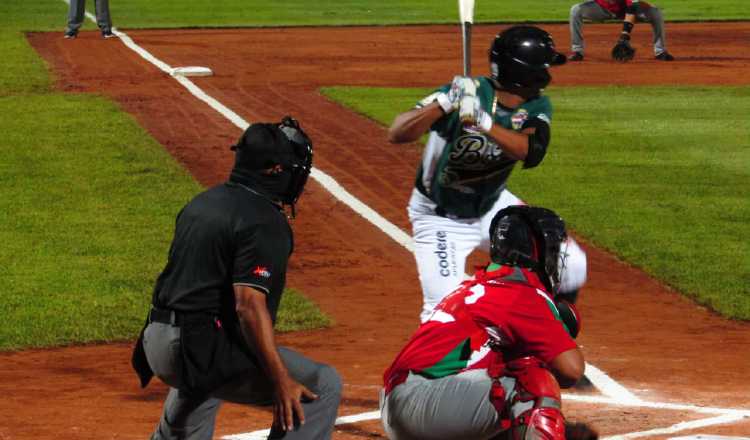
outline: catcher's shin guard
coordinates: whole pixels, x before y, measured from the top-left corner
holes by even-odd
[[[541,361],[532,357],[525,357],[506,364],[503,376],[515,378],[516,382],[507,405],[509,409],[510,439],[515,440],[565,440],[565,424],[561,409],[561,399],[559,385],[554,377]]]

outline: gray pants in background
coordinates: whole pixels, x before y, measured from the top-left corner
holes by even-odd
[[[392,440],[457,440],[461,439],[484,440],[492,438],[501,432],[500,416],[489,398],[492,382],[486,370],[479,369],[437,379],[429,379],[411,373],[405,382],[395,387],[386,397],[381,390],[381,419],[388,438]],[[503,377],[499,379],[505,391],[507,403],[512,397],[515,383],[515,378]],[[534,401],[522,404],[523,408],[512,408],[513,414],[519,414],[532,406]]]
[[[573,52],[584,52],[584,44],[582,28],[584,19],[595,22],[618,19],[623,17],[618,17],[600,6],[593,0],[588,0],[581,3],[576,4],[571,7],[569,20],[571,39],[571,47]],[[664,20],[661,12],[657,7],[641,5],[638,13],[636,16],[636,22],[646,22],[651,24],[653,36],[654,55],[658,55],[666,51],[666,42]]]
[[[67,29],[69,31],[77,31],[83,24],[85,12],[85,0],[70,0]],[[109,8],[109,0],[94,0],[95,6],[95,12],[98,27],[103,31],[111,31],[112,26]]]
[[[151,440],[209,440],[213,438],[216,417],[221,401],[254,405],[271,405],[273,401],[273,389],[269,378],[260,370],[250,373],[236,382],[228,384],[207,396],[195,396],[180,390],[181,374],[180,328],[169,324],[150,323],[144,333],[143,345],[149,364],[157,377],[171,387],[164,404],[163,414]],[[305,424],[283,436],[284,440],[321,440],[330,439],[337,414],[342,388],[340,377],[332,367],[317,363],[291,350],[280,347],[279,353],[291,377],[319,396],[316,401],[302,403],[305,416]],[[275,436],[269,438],[283,438]]]

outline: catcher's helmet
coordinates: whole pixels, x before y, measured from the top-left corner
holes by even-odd
[[[560,245],[568,238],[563,220],[551,210],[544,208],[521,205],[507,207],[499,211],[494,217],[490,226],[490,253],[491,259],[494,263],[529,268],[536,273],[552,295],[557,295],[560,285],[560,272],[564,262],[560,262]]]
[[[566,60],[565,55],[556,51],[554,43],[550,35],[545,31],[535,26],[519,25],[510,28],[498,34],[495,38],[489,50],[490,78],[496,88],[505,90],[528,99],[537,96],[550,82],[551,78],[547,70],[549,66],[565,64]]]
[[[297,120],[289,116],[285,116],[280,122],[270,123],[255,123],[249,126],[236,144],[230,148],[236,153],[233,172],[253,171],[267,169],[277,165],[282,165],[286,177],[283,182],[283,188],[279,188],[282,202],[293,207],[301,194],[311,170],[313,150],[311,141],[300,126]]]

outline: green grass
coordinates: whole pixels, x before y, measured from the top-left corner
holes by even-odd
[[[169,156],[163,148],[148,137],[132,118],[110,102],[99,97],[80,95],[42,94],[0,98],[0,112],[14,117],[0,119],[2,162],[0,166],[0,224],[4,225],[0,235],[0,278],[4,287],[0,308],[5,323],[0,329],[0,349],[26,346],[43,346],[131,337],[142,322],[152,283],[163,265],[176,212],[201,188]]]
[[[0,146],[3,158],[0,162],[0,248],[0,315],[5,320],[0,328],[0,351],[134,338],[141,326],[150,302],[153,281],[163,267],[177,211],[202,188],[132,118],[109,100],[96,96],[55,93],[51,89],[52,80],[43,61],[32,51],[20,30],[62,30],[66,8],[63,2],[0,2],[0,51],[5,62],[0,72]],[[288,289],[280,306],[278,326],[280,332],[329,326],[331,321],[298,292]]]
[[[611,251],[698,301],[731,318],[750,320],[750,221],[750,119],[750,88],[723,88],[609,87],[605,88],[556,88],[549,91],[555,107],[552,144],[543,164],[534,170],[516,170],[509,182],[510,189],[529,202],[553,208],[561,214],[577,232],[595,244]],[[326,95],[388,126],[397,112],[410,108],[429,89],[386,89],[331,88],[323,90]]]
[[[120,0],[109,2],[114,24],[123,28],[174,27],[312,25],[434,23],[455,23],[457,19],[457,5],[455,0],[321,0],[312,2],[305,0],[285,0],[271,2],[255,0]],[[537,2],[522,0],[484,0],[476,2],[475,10],[476,22],[541,21],[566,21],[570,7],[577,0],[548,0]],[[3,29],[41,30],[63,30],[66,20],[67,5],[59,0],[35,0],[34,2],[6,1],[0,3],[0,23],[4,24]],[[682,20],[747,19],[750,14],[745,0],[658,0],[653,2],[665,12],[667,20]],[[93,13],[93,0],[87,2],[87,9]],[[88,21],[86,28],[94,29],[94,25]]]
[[[4,60],[0,75],[0,147],[0,225],[0,284],[0,312],[6,321],[0,329],[0,350],[131,338],[143,321],[153,279],[163,265],[176,211],[200,188],[134,121],[111,102],[99,97],[53,93],[46,64],[30,49],[23,31],[64,31],[68,6],[60,0],[0,1],[0,52]],[[580,153],[572,154],[573,147],[550,156],[544,169],[557,168],[559,179],[584,186],[587,192],[562,213],[582,212],[574,226],[606,247],[622,247],[624,257],[654,261],[653,272],[689,292],[715,292],[709,303],[719,310],[737,300],[738,278],[748,285],[747,262],[736,256],[748,255],[746,244],[747,153],[731,141],[748,138],[746,122],[730,123],[748,112],[738,96],[727,97],[736,107],[728,113],[698,98],[715,98],[718,92],[705,90],[691,96],[697,108],[709,110],[698,122],[681,99],[673,99],[695,123],[677,126],[681,131],[702,129],[699,137],[683,137],[685,145],[670,153],[642,151],[641,163],[630,164],[633,156],[619,144],[607,145],[598,133],[591,134],[597,142],[582,142],[582,134],[564,126],[566,117],[584,120],[591,114],[629,114],[634,103],[647,101],[623,98],[615,109],[608,109],[611,100],[576,100],[559,90],[559,145],[580,143]],[[455,0],[275,2],[228,0],[120,0],[111,2],[114,25],[122,28],[430,23],[456,23]],[[477,3],[476,22],[535,21],[565,21],[571,1],[554,0],[535,4],[523,0],[489,0]],[[687,228],[680,222],[663,238],[646,223],[640,232],[610,207],[613,197],[646,195],[652,185],[659,190],[651,205],[635,205],[649,216],[671,211],[688,224],[703,225],[711,213],[721,220],[720,227]],[[744,0],[660,0],[668,20],[742,19],[749,16]],[[279,318],[279,330],[331,324],[326,319],[299,302],[305,300],[292,292],[285,295]],[[602,182],[587,172],[600,166],[598,148],[612,148],[620,161],[607,167],[618,181],[635,175],[639,185],[614,185],[610,196],[601,196]],[[710,171],[694,192],[686,190],[685,203],[674,204],[668,196],[678,187],[658,181],[662,163],[677,157],[681,161],[669,177],[688,187],[696,182],[681,172]],[[518,173],[512,182],[522,192],[526,186],[551,200],[539,198],[539,203],[553,203],[557,182],[538,173]],[[409,107],[418,91],[391,91],[395,104],[377,109],[387,121],[395,109]],[[640,242],[666,240],[678,242],[673,255],[664,249],[642,256]],[[609,127],[610,141],[623,140],[633,126],[618,120]],[[725,260],[693,272],[694,265],[677,259],[691,253],[695,261],[714,261],[718,251]],[[657,120],[648,126],[659,129],[645,140],[660,142],[669,121]],[[715,237],[723,238],[708,254],[702,253]],[[715,277],[722,269],[732,276],[723,283]],[[747,98],[745,89],[732,89],[736,95]],[[710,204],[701,204],[700,195],[710,196]],[[737,308],[745,307],[744,317],[750,315],[744,299]],[[731,192],[723,186],[739,179]],[[730,199],[746,201],[735,207]],[[83,29],[96,29],[88,20]],[[598,179],[611,175],[600,170]],[[568,99],[577,104],[567,110]],[[656,227],[669,222],[656,219]],[[650,170],[644,177],[638,167]],[[735,233],[735,241],[724,239]]]
[[[304,0],[271,2],[254,0],[191,0],[179,1],[120,0],[111,2],[113,19],[121,27],[247,26],[370,24],[374,25],[412,23],[455,23],[457,19],[457,2],[453,0],[348,0],[338,1],[326,0],[310,1]],[[570,8],[575,1],[567,0],[548,0],[537,2],[530,2],[526,0],[482,0],[475,3],[476,22],[541,21],[566,21]],[[668,20],[742,19],[750,16],[745,0],[658,0],[654,2],[663,9]]]
[[[296,289],[291,288],[285,290],[280,306],[278,318],[275,327],[275,331],[284,332],[303,330],[310,330],[325,327],[329,327],[334,324],[333,320],[320,312],[316,305],[310,300],[304,296]]]
[[[176,214],[183,205],[202,189],[132,118],[111,102],[99,97],[83,95],[42,94],[0,98],[0,113],[15,116],[0,119],[2,161],[0,165],[0,240],[0,277],[3,287],[0,308],[5,323],[0,329],[0,350],[132,338],[140,328],[149,304],[153,282],[164,264]],[[280,311],[280,325],[283,330],[306,329],[329,325],[329,321],[308,301],[294,293],[285,300]]]

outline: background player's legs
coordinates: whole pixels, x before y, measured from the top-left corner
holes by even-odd
[[[569,22],[571,39],[571,48],[573,52],[583,53],[584,49],[583,28],[583,20],[598,21],[602,21],[614,18],[612,14],[600,6],[593,0],[589,0],[573,5],[570,10]]]
[[[109,0],[95,0],[95,7],[97,22],[98,27],[103,31],[111,31],[112,26],[109,8]]]
[[[79,30],[83,23],[85,11],[85,0],[70,0],[70,3],[68,15],[67,32],[76,32]]]
[[[316,400],[302,403],[305,416],[305,424],[283,436],[284,440],[307,439],[327,439],[331,437],[341,396],[341,379],[337,372],[330,366],[315,362],[292,350],[279,346],[279,353],[292,378],[298,381],[320,397]],[[237,403],[264,405],[273,404],[271,383],[264,374],[257,377],[248,377],[239,383],[233,383],[223,387],[212,395],[221,399]],[[284,432],[272,432],[270,438],[281,438]]]
[[[220,406],[220,400],[214,398],[196,397],[171,387],[165,402],[162,416],[156,430],[150,440],[176,440],[188,438],[192,440],[211,440],[213,437],[216,415]]]
[[[485,370],[473,370],[439,379],[427,379],[418,375],[410,374],[407,380],[393,389],[389,395],[381,400],[382,421],[389,438],[393,440],[433,440],[467,438],[480,440],[491,438],[501,431],[500,417],[490,399],[490,390],[493,382]],[[509,396],[512,386],[506,392]]]
[[[665,28],[663,16],[659,8],[652,6],[644,8],[642,8],[637,17],[639,21],[651,23],[650,24],[652,28],[654,53],[657,56],[666,51],[666,43]]]
[[[423,294],[423,309],[420,316],[422,322],[429,318],[432,310],[445,296],[456,288],[465,278],[465,265],[467,256],[480,244],[479,220],[453,220],[434,214],[434,203],[415,190],[409,204],[408,211],[413,230],[414,246],[414,253]]]

